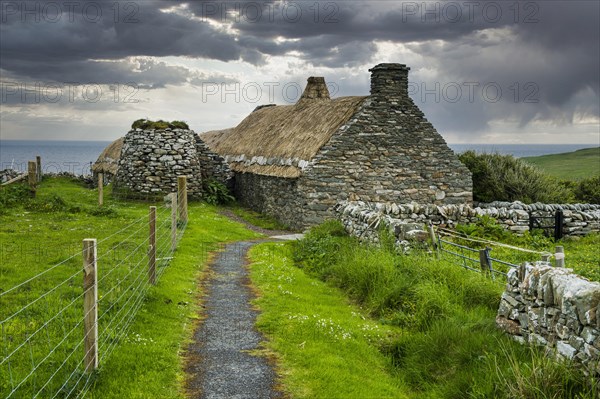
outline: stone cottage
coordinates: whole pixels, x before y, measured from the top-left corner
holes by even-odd
[[[293,228],[300,229],[315,224],[332,215],[332,209],[339,200],[355,199],[377,202],[411,202],[442,204],[472,203],[472,188],[471,173],[459,160],[408,95],[408,66],[395,64],[378,64],[371,69],[371,92],[369,96],[331,98],[323,77],[311,77],[299,101],[292,105],[259,107],[234,128],[204,133],[201,137],[213,151],[223,157],[235,175],[235,195],[241,203],[260,212],[271,215],[281,222]]]
[[[132,129],[125,136],[114,141],[103,151],[92,168],[95,178],[98,173],[103,173],[106,181],[113,182],[113,194],[131,198],[156,198],[176,190],[178,176],[185,175],[188,179],[188,193],[191,199],[198,199],[202,197],[202,182],[209,180],[214,180],[231,187],[233,175],[223,158],[211,151],[193,130],[165,128],[167,129]]]

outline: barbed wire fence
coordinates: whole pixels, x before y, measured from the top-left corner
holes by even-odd
[[[0,289],[0,398],[62,398],[81,397],[88,391],[95,379],[97,366],[104,363],[118,345],[126,340],[129,327],[143,303],[149,288],[159,280],[167,268],[188,224],[186,183],[184,177],[179,183],[177,192],[169,195],[171,201],[163,206],[150,208],[149,214],[141,217],[101,240],[83,239],[83,250],[69,254],[64,260],[7,289]]]

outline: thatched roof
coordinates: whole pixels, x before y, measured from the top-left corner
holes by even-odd
[[[224,157],[234,171],[281,177],[299,177],[302,169],[330,139],[340,126],[347,122],[360,106],[366,97],[343,97],[332,100],[328,98],[308,98],[304,97],[294,105],[264,107],[253,112],[234,128],[203,133],[200,137],[207,143],[212,150]]]
[[[109,173],[115,175],[117,171],[118,167],[118,163],[120,158],[124,140],[124,138],[119,138],[112,143],[107,147],[102,152],[92,167],[92,171],[96,173]]]

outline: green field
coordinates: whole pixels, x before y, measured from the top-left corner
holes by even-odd
[[[538,167],[549,174],[560,179],[569,180],[579,180],[600,175],[600,147],[577,150],[573,152],[557,154],[546,155],[534,157],[524,157],[522,159]]]
[[[198,278],[211,251],[218,249],[221,243],[253,238],[258,235],[218,214],[218,208],[204,203],[190,203],[188,224],[172,260],[169,261],[169,210],[158,203],[157,257],[159,280],[155,286],[148,285],[147,272],[148,203],[112,200],[108,186],[103,208],[97,206],[98,190],[91,190],[68,178],[44,179],[34,200],[20,196],[21,186],[1,188],[0,240],[0,398],[44,397],[74,397],[87,383],[91,388],[86,398],[158,398],[173,399],[185,397],[182,388],[184,378],[182,353],[198,318]],[[99,370],[93,374],[83,373],[82,318],[82,242],[84,238],[98,238],[98,264]]]
[[[190,219],[172,259],[169,250],[169,209],[158,205],[159,280],[155,286],[147,283],[148,202],[112,200],[108,186],[104,207],[97,207],[97,192],[69,178],[47,179],[40,185],[36,199],[30,199],[26,187],[14,186],[0,191],[0,397],[73,397],[89,381],[87,398],[149,398],[184,399],[184,349],[202,315],[200,278],[210,254],[224,243],[255,238],[259,235],[219,214],[224,208],[197,202],[189,204]],[[301,242],[260,244],[251,250],[251,284],[259,295],[254,303],[261,311],[256,327],[266,335],[264,350],[257,351],[275,361],[281,390],[291,398],[335,397],[456,398],[548,398],[595,398],[598,390],[597,381],[584,378],[577,370],[516,344],[496,329],[494,321],[503,284],[419,251],[405,257],[387,249],[366,247],[346,235],[341,224],[330,222],[315,228]],[[92,374],[82,372],[82,238],[98,238],[99,370]],[[567,254],[567,264],[588,277],[598,279],[598,234],[581,239],[561,242]],[[551,244],[537,236],[513,244],[547,250]],[[258,217],[242,209],[234,212],[245,219]],[[259,223],[272,223],[259,217]]]

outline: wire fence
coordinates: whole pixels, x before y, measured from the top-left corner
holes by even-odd
[[[127,339],[128,328],[142,305],[149,287],[163,275],[173,257],[177,244],[181,239],[187,226],[187,194],[184,184],[170,204],[154,210],[155,219],[153,227],[153,211],[133,221],[126,226],[95,242],[94,266],[97,280],[95,286],[84,288],[82,265],[86,265],[82,250],[71,254],[61,261],[48,267],[31,277],[7,289],[0,288],[0,398],[63,398],[80,397],[88,391],[96,376],[95,365],[90,365],[87,359],[92,355],[96,357],[96,362],[102,364],[120,343]],[[91,308],[85,308],[85,300],[93,290],[96,297]],[[95,320],[94,330],[90,330],[86,323],[91,314]],[[151,267],[155,272],[154,280],[149,276]],[[93,348],[88,347],[90,340],[95,341]]]
[[[435,245],[440,253],[448,255],[458,264],[464,268],[476,272],[489,274],[492,279],[499,275],[505,278],[507,275],[507,270],[512,267],[518,267],[518,261],[534,261],[533,257],[537,257],[537,260],[549,261],[552,256],[558,256],[545,252],[528,249],[494,241],[471,237],[467,237],[455,231],[444,228],[436,228],[435,235],[436,240]],[[495,247],[504,249],[505,254],[512,252],[511,256],[502,258],[492,256],[492,251]],[[513,256],[517,252],[521,254],[520,256]]]

